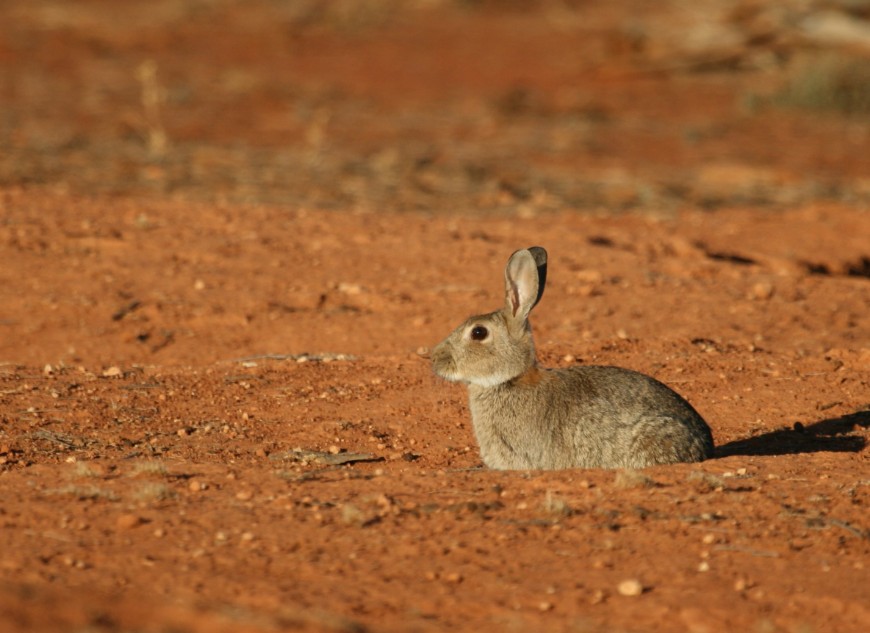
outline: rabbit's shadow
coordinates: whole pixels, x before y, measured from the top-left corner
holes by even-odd
[[[715,457],[723,457],[739,455],[768,456],[823,452],[859,452],[866,446],[866,438],[850,433],[858,427],[866,428],[870,427],[870,410],[864,410],[834,418],[822,420],[806,426],[797,423],[793,429],[777,430],[753,437],[738,440],[716,447]]]

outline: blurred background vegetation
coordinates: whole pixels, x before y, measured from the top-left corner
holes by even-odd
[[[870,2],[861,0],[614,1],[568,0],[509,1],[461,0],[155,0],[145,3],[117,3],[112,0],[11,0],[0,4],[0,184],[76,192],[280,204],[318,208],[488,212],[530,214],[565,209],[598,212],[634,210],[668,212],[687,207],[717,209],[750,204],[776,208],[820,199],[865,206],[870,198]]]

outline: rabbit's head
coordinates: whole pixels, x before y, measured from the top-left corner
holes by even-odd
[[[518,377],[535,364],[535,350],[528,316],[543,294],[546,279],[547,253],[541,246],[516,251],[510,258],[505,269],[505,305],[500,311],[469,318],[433,349],[432,357],[434,372],[447,380],[464,382],[483,387],[491,387]]]

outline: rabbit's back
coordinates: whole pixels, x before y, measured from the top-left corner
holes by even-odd
[[[713,443],[709,427],[688,402],[664,384],[644,374],[616,367],[598,366],[581,366],[568,369],[546,370],[535,367],[526,375],[494,388],[470,390],[473,422],[484,462],[494,468],[554,469],[576,467],[636,468],[659,464],[700,461],[712,455]]]
[[[645,374],[617,367],[601,366],[587,366],[558,371],[564,374],[568,392],[584,394],[572,400],[573,406],[567,422],[573,433],[575,445],[583,443],[585,434],[605,434],[608,439],[603,453],[612,467],[638,468],[658,464],[702,461],[713,454],[713,439],[708,425],[687,401],[668,386]],[[597,428],[589,428],[587,420],[594,420]]]

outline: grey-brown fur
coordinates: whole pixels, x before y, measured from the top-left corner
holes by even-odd
[[[547,252],[538,246],[513,253],[505,269],[505,306],[499,311],[469,318],[432,351],[433,370],[443,378],[467,383],[474,430],[485,465],[499,469],[555,469],[576,467],[641,468],[649,465],[700,461],[711,456],[714,444],[708,425],[684,399],[663,384],[643,374],[617,367],[583,366],[566,369],[548,369],[538,366],[528,316],[543,294],[546,272]]]

